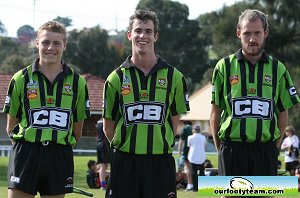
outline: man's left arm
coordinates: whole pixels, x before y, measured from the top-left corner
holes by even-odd
[[[180,119],[180,115],[175,115],[177,116],[173,116],[171,117],[172,123],[172,124],[174,135],[177,133],[177,129]]]
[[[281,143],[283,138],[285,129],[288,123],[288,110],[286,110],[284,111],[279,113],[278,118],[278,125],[280,132],[280,138],[277,140],[276,145],[277,143],[277,148],[280,148]]]
[[[82,135],[82,130],[84,121],[80,121],[78,122],[74,122],[73,129],[76,141],[77,142],[79,141]]]

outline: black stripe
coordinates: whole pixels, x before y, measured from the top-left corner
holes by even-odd
[[[288,72],[286,71],[284,75],[284,76],[286,83],[286,89],[288,90],[294,85],[290,83],[287,77]],[[296,96],[295,98],[296,95],[292,96],[291,95],[291,100],[293,104],[294,105],[298,103]]]
[[[45,107],[46,105],[46,100],[45,93],[44,82],[45,82],[42,76],[41,77],[41,73],[37,73],[38,80],[39,84],[40,97],[40,101],[41,107]],[[36,131],[35,142],[40,142],[41,140],[42,133],[42,129],[38,128]],[[47,89],[50,89],[50,87],[47,87]]]
[[[232,104],[231,87],[229,79],[230,75],[230,69],[231,65],[229,56],[228,56],[224,58],[224,60],[226,68],[226,73],[224,78],[225,84],[226,82],[227,92],[227,100],[229,105],[231,109],[232,111],[232,106],[231,108],[230,104]],[[230,137],[232,126],[232,121],[231,121],[229,126],[228,127],[225,132],[225,139],[228,141],[230,141],[231,138]],[[222,95],[220,98],[221,98],[224,96]]]
[[[130,74],[132,83],[132,89],[134,96],[134,101],[139,101],[139,90],[137,76],[135,72],[135,71],[134,67],[132,67],[128,70],[130,70]]]
[[[182,76],[183,91],[184,95],[182,96],[185,97],[185,94],[188,94],[188,91],[186,81],[184,77]],[[190,109],[189,102],[185,100],[187,99],[184,99],[185,101],[185,103],[187,111],[191,110]]]
[[[246,68],[245,63],[246,62],[242,61],[240,63],[240,70],[241,78],[240,76],[241,84],[241,96],[247,96],[247,85]],[[240,135],[243,142],[245,142],[247,140],[246,129],[246,118],[242,118],[240,121]]]
[[[275,98],[276,92],[277,82],[278,64],[278,60],[273,58],[272,63],[272,95],[273,97],[271,98]],[[270,125],[270,141],[272,141],[274,140],[274,136],[277,120],[276,116],[274,116],[275,111],[276,107],[275,101],[273,101],[273,113],[272,118]],[[280,95],[278,98],[280,99]]]
[[[121,94],[117,94],[115,94],[115,100],[113,108],[113,115],[112,113],[113,118],[116,121],[120,119],[120,118],[118,117],[123,116],[123,112],[119,113],[119,104],[121,108],[123,105],[124,104],[123,100],[123,96]],[[119,148],[120,148],[125,144],[126,140],[126,136],[127,132],[126,127],[123,122],[121,129],[121,141],[118,147]],[[121,69],[119,67],[116,71],[117,74],[119,78],[120,84],[121,86],[123,83],[123,73]],[[123,111],[122,107],[121,109],[121,111]],[[120,95],[120,99],[119,96],[119,95]],[[119,91],[121,91],[120,89]]]
[[[150,85],[149,90],[149,101],[155,101],[156,88],[157,76],[157,72],[155,72],[151,77]],[[153,152],[153,140],[154,126],[152,125],[148,125],[147,142],[147,154],[152,154]],[[147,84],[149,83],[144,83]]]
[[[78,117],[77,113],[78,109],[76,108],[76,104],[78,96],[78,94],[79,74],[73,71],[73,75],[72,92],[73,90],[72,104],[71,108],[73,116],[73,123],[78,121]],[[64,139],[64,140],[66,144],[70,141],[68,141],[68,137],[69,137],[71,131],[71,134],[76,140],[74,130],[70,131],[69,129],[68,134]]]
[[[15,80],[13,79],[11,79],[11,81],[9,85],[9,87],[7,93],[8,96],[11,97],[15,84]],[[4,112],[9,113],[10,107],[10,103],[9,105],[5,105],[5,107]],[[18,114],[17,115],[17,116],[19,119],[20,117],[18,117]]]
[[[167,78],[167,87],[165,99],[165,108],[168,108],[169,106],[169,98],[173,81],[174,68],[173,67],[169,67],[168,69]],[[166,154],[168,153],[168,150],[169,146],[165,136],[166,132],[166,126],[165,124],[161,126],[161,131],[163,143],[164,143],[163,148],[163,153]],[[167,118],[172,129],[172,125],[171,116],[173,115],[169,115],[168,118]],[[175,98],[174,99],[175,101]]]
[[[57,84],[55,104],[56,107],[61,107],[62,94],[63,82],[62,80],[57,83]],[[53,142],[57,142],[57,139],[58,131],[54,129],[52,131],[52,140]]]
[[[26,113],[25,114],[27,121],[27,126],[24,128],[27,128],[29,124],[29,114],[27,112],[28,112],[30,108],[29,99],[27,97],[27,85],[29,82],[29,77],[27,68],[24,68],[22,71],[23,76],[24,74],[24,99],[23,97],[24,103],[24,110]],[[24,133],[23,135],[25,135]]]
[[[132,130],[130,136],[130,144],[129,153],[135,153],[136,141],[137,127],[136,123],[134,126],[133,124]]]
[[[257,95],[260,97],[262,97],[262,90],[263,86],[262,84],[264,76],[263,78],[263,76],[264,62],[260,61],[258,64],[258,68],[257,83]],[[262,130],[262,119],[257,119],[256,134],[256,142],[261,142]]]

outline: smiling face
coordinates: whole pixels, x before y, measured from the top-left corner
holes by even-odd
[[[65,49],[66,49],[66,45],[64,41],[65,39],[63,35],[61,33],[49,31],[48,30],[44,30],[39,33],[37,38],[36,41],[36,47],[38,48],[40,60],[40,64],[43,65],[53,65],[58,64],[60,65],[61,58]]]
[[[262,22],[258,17],[255,21],[253,21],[243,20],[241,24],[240,29],[237,29],[237,36],[241,41],[243,54],[247,57],[252,56],[256,56],[260,55],[260,54],[264,48],[265,43],[265,39],[268,35],[268,30],[264,30]]]
[[[128,31],[127,35],[132,44],[132,54],[144,55],[145,54],[154,54],[154,43],[157,41],[158,37],[158,33],[154,31],[154,24],[152,20],[144,20],[134,19],[133,24],[132,22],[132,27],[131,31]]]

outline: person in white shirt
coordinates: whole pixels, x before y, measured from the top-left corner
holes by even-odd
[[[201,129],[199,125],[195,125],[193,128],[193,135],[189,136],[188,135],[188,139],[187,143],[189,148],[188,157],[188,159],[191,164],[192,169],[192,173],[193,191],[197,192],[198,190],[198,175],[204,176],[204,163],[206,159],[205,149],[206,145],[206,140],[205,136],[200,133]],[[200,173],[198,174],[198,170]]]
[[[285,160],[286,170],[291,174],[289,175],[294,176],[296,167],[299,163],[298,159],[299,151],[299,139],[297,135],[295,135],[295,130],[293,126],[287,126],[285,130],[285,135],[288,136],[284,139],[282,144],[281,147],[282,150],[285,150],[285,157],[284,162]]]

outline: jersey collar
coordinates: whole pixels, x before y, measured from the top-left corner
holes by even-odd
[[[72,71],[70,67],[62,60],[61,59],[61,63],[63,67],[63,73],[66,75],[71,75],[72,73]],[[40,72],[39,69],[39,58],[38,58],[33,62],[32,67],[32,73],[39,72]]]
[[[156,64],[151,70],[149,73],[149,75],[151,75],[157,71],[161,69],[169,67],[170,65],[164,60],[157,55],[156,55],[158,58],[158,60]],[[131,61],[131,57],[132,57],[131,55],[126,58],[125,62],[122,63],[120,67],[123,68],[129,68],[133,67],[137,69],[137,68]]]
[[[242,49],[240,49],[235,53],[235,57],[236,57],[238,61],[245,60],[246,60],[244,57],[243,52],[242,54]],[[267,53],[266,53],[264,49],[262,52],[262,55],[259,61],[257,62],[261,62],[268,63],[269,61]]]

